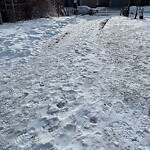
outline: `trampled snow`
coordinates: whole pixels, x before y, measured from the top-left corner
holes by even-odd
[[[0,27],[0,39],[1,43],[0,48],[0,149],[9,150],[150,150],[150,20],[146,18],[143,20],[135,20],[124,17],[120,17],[82,16],[77,17],[68,17],[45,19],[41,19],[30,21],[11,24],[5,24]]]
[[[0,49],[1,49],[0,53],[0,57],[2,58],[6,58],[10,59],[18,57],[30,56],[36,54],[40,50],[42,45],[53,36],[59,33],[61,29],[69,23],[74,23],[75,20],[71,16],[70,18],[64,17],[66,18],[57,19],[59,18],[43,19],[39,19],[28,21],[21,22],[15,23],[11,23],[2,25],[0,29],[0,43],[1,41]]]

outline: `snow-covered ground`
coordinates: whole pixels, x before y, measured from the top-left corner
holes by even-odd
[[[122,17],[114,17],[84,16],[81,17],[54,18],[52,19],[41,19],[13,24],[5,24],[0,27],[0,39],[1,43],[0,48],[0,149],[5,150],[150,150],[150,19],[138,20]]]
[[[61,29],[62,28],[67,25],[73,23],[75,23],[75,21],[74,17],[68,17],[70,18],[64,17],[66,18],[57,18],[39,19],[27,21],[22,22],[5,24],[1,26],[0,27],[0,43],[1,41],[0,50],[1,48],[0,54],[0,58],[7,58],[9,59],[22,57],[27,56],[35,55],[41,48],[41,46],[45,44],[50,38],[51,37],[60,33]]]

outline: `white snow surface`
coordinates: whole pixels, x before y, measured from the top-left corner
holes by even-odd
[[[135,20],[128,18],[120,17],[80,16],[78,17],[69,17],[45,19],[41,19],[11,24],[5,24],[0,27],[0,39],[1,43],[0,48],[0,150],[98,150],[150,150],[150,19],[139,20]]]

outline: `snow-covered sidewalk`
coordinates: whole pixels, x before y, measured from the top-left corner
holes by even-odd
[[[12,59],[4,59],[5,65],[1,61],[0,86],[0,149],[9,150],[61,150],[117,150],[149,150],[150,146],[150,77],[150,49],[149,45],[150,33],[150,20],[137,21],[129,19],[123,17],[101,18],[95,16],[91,17],[86,16],[72,19],[72,22],[76,22],[65,27],[61,30],[61,34],[54,37],[37,53],[31,57],[25,57],[27,61],[16,65]],[[105,28],[102,27],[106,23]],[[7,69],[3,67],[7,65]]]

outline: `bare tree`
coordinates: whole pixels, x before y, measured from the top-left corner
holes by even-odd
[[[60,0],[56,0],[56,4],[55,8],[56,6],[56,10],[58,17],[59,17],[61,13],[61,5]]]
[[[46,17],[48,17],[51,13],[52,15],[52,11],[54,11],[53,6],[52,8],[52,4],[50,0],[41,0],[43,1],[39,0],[32,0],[30,1],[29,2],[28,9],[29,17],[31,14],[31,18]]]

